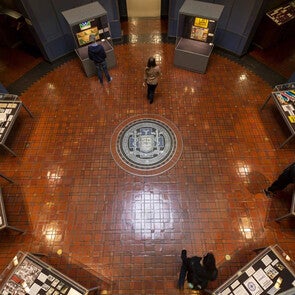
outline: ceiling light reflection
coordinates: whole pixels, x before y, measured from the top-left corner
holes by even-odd
[[[63,175],[64,173],[63,169],[59,166],[55,169],[52,169],[47,171],[47,178],[50,185],[54,185],[60,183]]]
[[[57,224],[53,223],[49,224],[43,232],[43,234],[45,237],[47,241],[55,241],[57,237],[60,234],[57,234],[61,231],[60,230]]]
[[[163,239],[166,230],[169,229],[169,230],[173,229],[174,220],[173,216],[173,212],[170,199],[166,198],[164,199],[163,195],[157,193],[149,192],[143,192],[143,193],[136,195],[133,200],[131,210],[131,220],[132,228],[136,235],[140,235],[141,238],[148,239],[159,239],[157,238]]]
[[[253,233],[251,225],[250,219],[246,217],[242,217],[244,218],[241,218],[240,230],[242,234],[243,234],[246,239],[252,239],[253,237]]]
[[[248,79],[247,78],[246,74],[241,74],[239,78],[240,81],[244,81]]]
[[[237,163],[237,169],[236,167],[237,174],[239,177],[243,177],[243,178],[248,176],[251,172],[251,170],[250,166],[240,162]]]

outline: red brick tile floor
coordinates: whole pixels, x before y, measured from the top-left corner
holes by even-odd
[[[288,164],[294,161],[294,141],[279,149],[289,132],[274,105],[270,102],[262,113],[259,108],[273,89],[262,78],[237,63],[213,53],[206,74],[200,74],[177,68],[173,65],[174,44],[163,43],[156,36],[167,30],[159,20],[143,20],[122,24],[123,31],[133,42],[114,46],[118,65],[110,71],[114,81],[101,87],[96,77],[87,78],[81,68],[78,58],[74,58],[42,77],[20,96],[34,115],[33,120],[25,111],[21,112],[6,143],[18,154],[16,158],[2,149],[0,157],[1,172],[14,180],[13,184],[0,180],[9,224],[27,231],[23,236],[10,231],[0,231],[0,270],[4,269],[17,251],[42,252],[53,258],[61,248],[63,261],[76,260],[108,284],[104,286],[112,294],[179,294],[176,285],[181,263],[180,253],[183,248],[188,249],[188,255],[201,255],[210,249],[215,253],[219,270],[219,279],[208,287],[213,290],[254,256],[253,249],[278,244],[291,256],[295,257],[294,219],[288,219],[278,223],[273,219],[288,212],[291,188],[276,198],[268,199],[261,193]],[[141,177],[129,174],[117,166],[110,153],[111,136],[117,126],[125,119],[138,114],[157,114],[173,122],[181,132],[183,141],[183,154],[174,167],[163,174],[152,177]],[[7,86],[40,61],[18,52],[15,57],[21,59],[12,68],[6,54],[1,60],[0,75],[2,83]],[[152,106],[145,98],[145,90],[142,86],[143,71],[148,58],[154,55],[163,72]],[[148,43],[136,42],[138,34],[147,34],[152,31],[153,36]],[[231,262],[224,261],[227,254],[233,257]]]

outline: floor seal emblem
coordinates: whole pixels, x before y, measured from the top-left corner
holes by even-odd
[[[129,173],[141,176],[152,176],[161,174],[172,168],[177,162],[181,155],[183,146],[181,134],[174,124],[162,116],[156,115],[138,115],[129,118],[117,126],[111,138],[111,153],[117,165]]]

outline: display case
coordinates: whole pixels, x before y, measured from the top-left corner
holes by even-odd
[[[254,37],[253,43],[259,47],[259,48],[266,49],[277,44],[281,41],[287,40],[289,38],[293,38],[294,33],[295,29],[295,1],[291,1],[286,3],[285,3],[278,7],[267,12],[264,16],[260,24]]]
[[[220,17],[224,7],[223,5],[202,2],[191,0],[186,0],[179,11],[176,44],[174,58],[174,64],[179,67],[192,71],[202,73],[206,72],[207,65],[214,46],[214,36],[217,26],[217,22]]]
[[[242,268],[222,285],[213,291],[213,295],[268,295],[281,294],[286,291],[294,289],[295,275],[295,265],[293,260],[285,252],[280,246],[274,245],[266,248],[260,253],[250,262]],[[295,294],[293,292],[289,294]]]
[[[0,276],[0,294],[7,295],[25,295],[27,294],[34,295],[87,295],[92,290],[85,288],[70,278],[60,272],[30,253],[26,253],[19,251]],[[93,288],[93,291],[97,290],[99,288]]]
[[[9,225],[6,217],[6,213],[3,200],[2,190],[0,187],[0,231],[6,229],[6,228],[11,229],[17,231],[21,233],[24,233],[24,231],[15,227]]]
[[[17,95],[9,94],[0,94],[0,145],[16,157],[16,153],[9,148],[5,143],[10,132],[18,116],[22,106],[23,107],[26,108],[25,109],[32,118],[33,116],[32,114],[29,110],[23,103],[24,102],[20,101]]]
[[[295,81],[290,83],[281,84],[275,86],[272,93],[268,97],[262,106],[260,110],[262,111],[270,99],[271,97],[275,104],[291,133],[291,135],[280,145],[280,149],[286,144],[293,138],[295,137]]]
[[[97,71],[93,62],[88,56],[88,47],[90,44],[89,37],[91,34],[95,35],[96,39],[104,48],[107,56],[106,60],[109,69],[116,66],[116,61],[113,44],[110,31],[106,10],[97,2],[93,2],[91,3],[68,10],[62,12],[62,13],[70,27],[76,46],[75,51],[81,62],[83,68],[88,78],[89,77],[95,75]]]

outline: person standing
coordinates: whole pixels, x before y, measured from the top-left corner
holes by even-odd
[[[110,77],[109,73],[107,68],[106,55],[104,48],[102,45],[96,42],[95,35],[91,34],[89,37],[89,41],[93,42],[88,46],[88,53],[89,59],[93,61],[95,65],[97,70],[98,78],[101,84],[103,84],[103,74],[101,73],[104,73],[106,78],[108,82],[112,82],[112,77]]]
[[[293,183],[294,185],[295,181],[295,162],[294,162],[286,168],[284,170],[274,182],[268,188],[263,190],[265,194],[267,197],[271,197],[274,195],[279,191],[281,191],[290,184]]]
[[[161,74],[161,72],[159,66],[157,65],[154,57],[150,57],[148,60],[147,65],[144,72],[144,85],[147,84],[147,97],[151,105],[153,102],[154,98],[155,90],[158,84],[158,80]]]
[[[214,255],[210,252],[202,257],[195,256],[190,258],[187,257],[187,251],[182,249],[181,255],[182,263],[181,270],[179,275],[178,286],[179,290],[184,288],[184,284],[186,277],[190,288],[196,290],[204,290],[207,286],[209,281],[214,281],[218,275],[218,271],[216,267]]]

